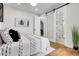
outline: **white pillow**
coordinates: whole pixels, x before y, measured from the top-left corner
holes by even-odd
[[[9,29],[8,29],[3,32],[1,34],[3,40],[6,44],[10,44],[14,41],[13,40],[10,36],[9,33]]]

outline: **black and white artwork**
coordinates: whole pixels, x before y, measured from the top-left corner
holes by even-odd
[[[15,26],[20,27],[27,26],[27,19],[19,18],[15,18]]]

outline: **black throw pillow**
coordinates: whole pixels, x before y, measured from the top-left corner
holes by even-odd
[[[19,32],[12,29],[10,29],[9,32],[9,34],[13,40],[15,42],[19,41],[20,37],[20,34],[18,33]]]

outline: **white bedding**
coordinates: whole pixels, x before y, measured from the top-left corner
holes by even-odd
[[[41,42],[41,40],[34,37],[35,36],[26,35],[25,37],[30,40],[30,55],[32,55],[40,52],[41,46],[40,47],[41,43],[40,40]]]
[[[40,37],[35,35],[33,36],[39,39],[41,39],[41,47],[42,51],[43,51],[49,48],[50,46],[50,44],[48,38],[42,37]]]
[[[24,34],[25,37],[29,39],[31,44],[29,45],[31,45],[30,48],[31,51],[30,52],[31,55],[39,55],[40,54],[41,55],[40,53],[42,53],[42,55],[45,55],[48,53],[49,53],[54,50],[54,49],[50,47],[50,43],[48,39],[48,38],[41,37],[34,35],[29,35],[25,34],[27,35]]]
[[[30,55],[30,41],[24,37],[22,35],[22,39],[21,40],[17,42],[13,42],[12,44],[3,44],[0,48],[0,56],[23,56],[21,55],[25,56]]]

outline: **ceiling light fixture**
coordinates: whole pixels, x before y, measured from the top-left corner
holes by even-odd
[[[21,3],[17,3],[17,5],[21,5]]]
[[[36,6],[38,4],[36,3],[29,3],[33,6]]]
[[[35,11],[38,11],[38,8],[35,8]]]

